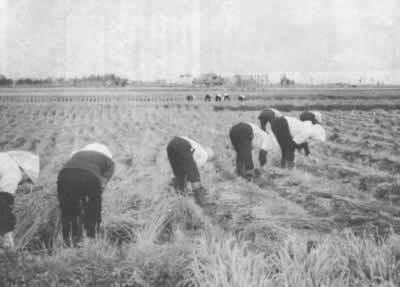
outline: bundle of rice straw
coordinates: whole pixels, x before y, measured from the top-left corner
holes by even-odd
[[[17,224],[14,233],[16,246],[18,249],[31,248],[31,249],[40,248],[44,245],[47,247],[52,244],[58,233],[60,228],[60,214],[57,196],[54,188],[47,191],[43,190],[23,195],[18,195],[16,198],[16,202],[14,211],[17,218]]]

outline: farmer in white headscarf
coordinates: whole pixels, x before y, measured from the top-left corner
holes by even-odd
[[[236,124],[230,129],[229,136],[232,144],[236,153],[236,170],[237,174],[249,180],[256,176],[256,170],[254,166],[252,152],[254,148],[259,149],[259,159],[260,167],[263,167],[267,161],[267,153],[269,152],[271,159],[275,154],[279,153],[279,145],[273,133],[268,131],[264,131],[259,127],[253,123],[241,122]]]
[[[82,237],[82,226],[86,231],[87,236],[91,237],[95,237],[101,222],[102,193],[114,173],[115,165],[110,151],[107,146],[99,143],[93,143],[87,145],[78,151],[72,153],[71,157],[64,165],[58,175],[57,190],[61,211],[63,239],[66,244],[70,246],[71,240],[74,246]]]
[[[277,139],[281,148],[282,155],[281,160],[281,165],[284,169],[286,167],[291,168],[294,166],[295,150],[299,150],[304,147],[304,143],[311,139],[316,140],[321,142],[325,142],[326,138],[326,133],[323,127],[319,124],[313,125],[311,121],[302,121],[296,118],[292,117],[285,116],[283,117],[275,118],[271,124],[271,128]]]
[[[16,218],[13,212],[16,191],[19,186],[32,186],[36,181],[39,175],[40,167],[40,161],[39,156],[27,151],[9,151],[9,152],[0,152],[0,236],[3,237],[3,247],[13,247],[14,245],[12,233],[16,224]]]

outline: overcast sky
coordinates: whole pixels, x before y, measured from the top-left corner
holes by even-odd
[[[198,74],[203,72],[230,73],[268,73],[272,75],[284,72],[306,80],[312,77],[336,80],[364,76],[365,78],[376,77],[395,81],[400,80],[400,1],[396,0],[291,0],[84,0],[0,0],[0,73],[13,77],[77,76],[91,74],[114,73],[134,79],[170,78],[182,73]]]

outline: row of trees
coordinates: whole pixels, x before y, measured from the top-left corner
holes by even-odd
[[[256,79],[256,77],[248,76],[244,76],[237,74],[230,78],[223,78],[223,77],[213,73],[206,73],[197,78],[193,79],[192,84],[195,86],[206,86],[204,87],[216,86],[229,85],[239,87],[249,87],[262,85],[266,85],[270,84],[267,76],[260,79]],[[294,86],[296,81],[289,79],[286,75],[282,75],[280,81],[280,86]]]
[[[47,78],[43,79],[23,78],[17,79],[15,80],[9,79],[2,75],[0,75],[0,86],[62,86],[85,87],[103,87],[101,86],[110,87],[123,87],[129,84],[128,79],[119,77],[113,74],[108,74],[104,75],[92,75],[84,77],[68,79],[62,78]],[[265,81],[261,83],[253,78],[246,77],[239,75],[235,75],[231,78],[224,78],[221,76],[214,73],[205,73],[196,78],[193,79],[191,85],[201,87],[224,86],[222,85],[241,87],[250,87],[260,85],[266,85]],[[282,75],[280,82],[280,86],[293,86],[295,83],[284,75]],[[139,82],[131,82],[132,85],[138,85],[144,82]],[[156,85],[157,83],[152,83]]]
[[[13,80],[11,79],[9,79],[4,76],[0,74],[0,86],[11,86],[13,82]]]
[[[108,74],[104,75],[92,75],[85,77],[68,79],[62,78],[48,78],[42,79],[24,78],[20,78],[15,80],[9,79],[2,75],[0,75],[0,86],[71,86],[84,87],[95,86],[97,87],[102,86],[106,86],[110,87],[114,86],[118,86],[125,87],[128,83],[128,79],[119,77],[113,74]]]

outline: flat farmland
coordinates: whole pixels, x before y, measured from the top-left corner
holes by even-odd
[[[234,92],[230,102],[204,103],[202,97],[207,93],[214,95],[220,91],[193,90],[165,91],[142,91],[140,95],[118,90],[94,92],[85,95],[63,91],[38,91],[0,92],[0,150],[21,149],[34,151],[41,156],[41,175],[33,193],[18,195],[16,206],[18,221],[15,237],[19,250],[12,258],[23,258],[24,271],[16,271],[6,264],[7,272],[16,278],[23,273],[33,286],[41,286],[40,282],[53,282],[77,280],[77,271],[83,278],[80,284],[91,282],[130,282],[128,286],[257,286],[360,286],[399,283],[398,235],[400,231],[400,145],[397,140],[400,134],[400,92],[396,89],[347,92],[330,90],[326,95],[319,91],[281,91],[249,94],[245,101],[239,103]],[[317,107],[322,111],[328,136],[325,144],[310,142],[311,159],[297,152],[295,170],[284,170],[270,161],[254,182],[247,182],[235,176],[234,169],[235,156],[228,135],[231,126],[240,121],[257,122],[258,113],[266,106],[278,107],[287,115],[298,116],[302,109]],[[60,245],[57,202],[55,193],[57,173],[72,151],[91,141],[105,142],[112,149],[116,163],[116,172],[103,195],[103,225],[101,238],[92,242],[86,241],[80,249],[67,249]],[[190,197],[182,197],[174,194],[169,186],[172,174],[166,155],[166,144],[175,135],[185,135],[213,148],[217,157],[200,172],[203,184],[209,192],[209,202],[214,203],[203,209],[198,208]],[[53,244],[53,253],[49,255],[39,251],[50,240]],[[196,99],[192,103],[185,100],[186,94],[196,94]],[[317,246],[307,253],[307,246],[311,241]]]

